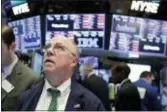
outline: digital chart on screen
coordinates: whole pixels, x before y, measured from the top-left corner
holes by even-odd
[[[134,53],[142,55],[160,55],[164,56],[166,53],[167,33],[167,22],[165,21],[156,20],[143,18],[129,16],[117,15],[113,15],[112,20],[112,25],[110,37],[110,41],[109,50],[114,50],[120,52],[125,52]]]
[[[80,48],[95,48],[100,49],[104,48],[104,42],[105,24],[105,14],[54,14],[50,15],[47,15],[46,18],[46,35],[45,40],[46,43],[53,37],[57,35],[62,35],[70,39],[73,39]]]
[[[14,34],[15,34],[16,42],[16,50],[27,50],[39,48],[41,47],[41,29],[40,16],[35,16],[33,17],[32,17],[24,19],[14,21],[10,22],[9,23],[8,25],[13,28]]]

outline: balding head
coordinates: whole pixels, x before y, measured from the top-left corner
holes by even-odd
[[[92,66],[88,64],[82,64],[80,67],[80,72],[82,77],[88,77],[89,75],[93,70]]]
[[[60,43],[64,45],[62,46],[65,46],[67,49],[68,50],[78,58],[79,58],[79,50],[77,46],[73,40],[61,35],[57,35],[51,39],[50,42],[56,43]]]
[[[75,66],[77,65],[78,61],[79,53],[78,49],[76,45],[73,41],[74,40],[67,39],[67,38],[63,36],[58,35],[54,37],[47,43],[47,44],[44,50],[44,57],[43,70],[45,74],[45,75],[48,80],[53,86],[57,86],[58,85],[71,77],[72,74]]]

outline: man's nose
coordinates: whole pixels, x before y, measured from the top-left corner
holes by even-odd
[[[53,47],[51,47],[46,50],[46,55],[48,56],[52,56],[54,53]]]

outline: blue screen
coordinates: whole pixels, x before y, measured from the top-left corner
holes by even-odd
[[[9,26],[12,27],[15,35],[16,41],[17,47],[16,45],[16,50],[22,50],[20,51],[25,50],[36,49],[41,47],[41,29],[40,16],[34,16],[36,17],[32,17],[28,18],[15,21],[11,22],[8,23]]]
[[[41,74],[42,67],[42,63],[43,59],[42,55],[41,55],[37,53],[36,52],[33,58],[32,64],[32,68],[36,73]]]
[[[162,106],[167,106],[167,86],[164,86],[162,90],[161,100]]]
[[[104,44],[105,18],[105,14],[58,14],[53,14],[51,15],[47,15],[46,18],[46,44],[53,36],[58,35],[62,35],[68,37],[66,38],[74,39],[74,40],[78,46],[78,47],[83,48],[93,48],[102,49],[104,48]]]
[[[98,62],[98,58],[93,56],[88,56],[86,57],[81,57],[79,58],[79,62],[80,66],[82,64],[88,64],[92,66],[94,68],[98,68],[98,64],[99,66]]]

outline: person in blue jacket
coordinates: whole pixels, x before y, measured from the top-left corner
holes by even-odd
[[[158,93],[158,89],[155,87],[151,85],[152,81],[152,73],[147,71],[145,71],[141,73],[140,78],[139,80],[134,83],[138,88],[142,102],[143,105],[145,109],[146,110],[150,111],[161,110],[161,106],[160,97]]]

